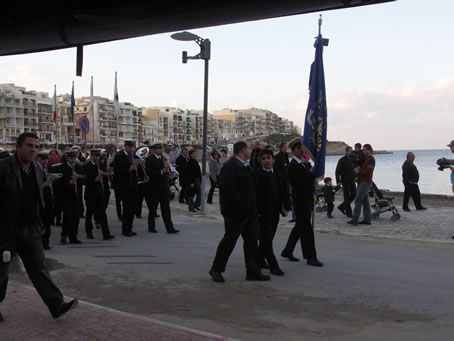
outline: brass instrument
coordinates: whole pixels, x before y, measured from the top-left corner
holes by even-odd
[[[149,153],[150,149],[147,147],[141,147],[136,151],[136,155],[139,159],[134,159],[134,164],[138,165],[142,170],[144,175],[144,179],[138,182],[139,186],[141,184],[147,183],[149,182],[149,178],[145,168],[145,160]],[[136,175],[138,175],[137,172]]]

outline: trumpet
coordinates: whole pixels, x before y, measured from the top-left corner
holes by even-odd
[[[47,173],[47,177],[46,175],[47,180],[53,181],[62,177],[64,175],[61,173]]]
[[[145,168],[145,160],[149,153],[150,149],[147,147],[140,147],[136,152],[136,156],[139,158],[133,160],[134,164],[138,165],[142,170],[144,175],[144,179],[139,181],[138,182],[139,186],[141,184],[147,183],[149,182],[149,178]],[[138,175],[137,172],[136,175]]]

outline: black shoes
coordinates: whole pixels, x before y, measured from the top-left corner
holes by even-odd
[[[82,244],[82,241],[81,241],[76,238],[77,239],[70,239],[69,242],[71,244]]]
[[[289,223],[294,223],[297,221],[295,219],[291,219],[290,221],[289,219]]]
[[[153,233],[157,233],[158,231],[154,228],[148,228],[148,232]]]
[[[225,282],[225,280],[221,273],[214,270],[210,270],[209,273],[212,278],[213,281],[221,283],[221,282]]]
[[[87,239],[94,239],[94,237],[92,233],[88,233],[87,235]]]
[[[427,208],[426,208],[422,206],[415,209],[418,211],[423,210],[427,210]]]
[[[299,261],[299,259],[295,257],[290,253],[288,253],[284,251],[282,251],[281,256],[281,257],[286,258],[291,261],[295,262]]]
[[[408,207],[404,207],[406,208],[403,208],[403,211],[407,212],[411,212],[411,211]]]
[[[353,219],[349,221],[346,223],[356,226],[358,225],[358,222],[353,220]]]
[[[360,221],[359,224],[367,225],[371,225],[371,222],[363,220],[364,221]]]
[[[189,209],[190,212],[194,212],[196,213],[199,212],[195,209]]]
[[[333,215],[332,214],[328,214],[327,217],[329,218],[333,218]]]
[[[126,237],[131,237],[134,235],[129,231],[125,231],[121,233],[123,234],[122,235]]]
[[[262,269],[270,269],[270,267],[266,260],[263,260],[261,266]]]
[[[340,212],[341,210],[342,214],[346,215],[346,213],[345,209],[341,209],[340,207],[337,207]]]
[[[115,238],[115,236],[113,235],[107,235],[103,237],[103,240],[110,240]]]
[[[4,320],[4,319],[1,313],[0,314],[0,322],[3,322]]]
[[[64,245],[67,244],[67,240],[66,236],[61,236],[60,240],[60,244]]]
[[[180,231],[174,228],[171,229],[167,230],[167,233],[171,234],[175,234],[179,232]]]
[[[275,268],[277,269],[270,269],[270,273],[277,276],[283,276],[285,274],[283,270],[279,268]]]
[[[251,281],[266,281],[270,280],[270,276],[259,273],[260,274],[247,274],[246,279],[246,280]]]
[[[141,219],[143,217],[140,215],[136,215],[134,216],[138,219]]]
[[[44,241],[43,246],[44,250],[50,250],[51,248],[48,242],[47,243],[45,242]]]
[[[307,260],[307,264],[312,266],[319,267],[323,267],[324,264],[321,262],[316,258],[312,258]]]
[[[67,303],[62,303],[57,313],[56,314],[52,314],[53,318],[56,319],[62,316],[66,313],[72,310],[76,307],[78,303],[78,299],[76,298],[71,301]]]

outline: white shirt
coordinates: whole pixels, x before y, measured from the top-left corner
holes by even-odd
[[[243,160],[237,156],[235,154],[235,158],[239,160],[243,165],[244,167],[248,167],[249,165],[248,161]]]
[[[299,163],[297,164],[304,164],[304,161],[300,159],[295,156],[292,157]]]
[[[267,169],[263,167],[262,168],[263,170],[270,173],[273,173],[273,169],[271,168],[272,169]]]

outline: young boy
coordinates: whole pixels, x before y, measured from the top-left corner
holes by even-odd
[[[334,206],[336,188],[332,184],[332,178],[327,176],[324,180],[325,185],[322,189],[322,192],[324,196],[326,202],[328,206],[327,217],[329,218],[333,218],[332,214]]]

